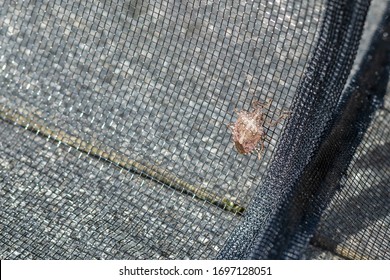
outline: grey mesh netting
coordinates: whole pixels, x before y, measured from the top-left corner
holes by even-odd
[[[388,259],[390,255],[390,124],[388,84],[390,61],[390,3],[383,1],[343,0],[262,1],[258,0],[221,0],[15,1],[2,0],[0,7],[0,259],[284,259],[317,258]],[[257,114],[252,124],[257,134],[244,143],[237,125],[245,112]]]

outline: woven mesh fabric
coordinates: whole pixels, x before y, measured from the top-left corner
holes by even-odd
[[[313,242],[345,257],[353,259],[390,259],[390,253],[390,205],[389,174],[390,176],[389,137],[390,133],[389,118],[390,101],[389,97],[390,87],[389,79],[390,75],[390,4],[388,2],[383,19],[378,28],[377,33],[373,36],[371,48],[367,52],[344,95],[341,110],[348,121],[348,126],[344,125],[350,132],[351,154],[350,162],[341,179],[338,193],[333,197],[331,202],[321,219],[320,225],[316,232]]]
[[[344,139],[338,142],[338,134],[327,136],[332,133],[331,125],[337,113],[337,103],[340,97],[358,47],[359,40],[368,6],[367,1],[338,1],[334,3],[329,3],[324,14],[324,23],[320,32],[320,40],[314,52],[316,53],[309,65],[298,91],[292,110],[295,114],[287,125],[283,139],[264,181],[259,191],[255,194],[254,201],[245,218],[238,228],[230,238],[228,245],[221,254],[221,258],[296,258],[300,256],[308,243],[323,209],[326,205],[327,201],[334,191],[340,175],[335,174],[343,169],[333,170],[335,165],[344,166],[343,157],[338,157],[343,148]]]
[[[48,1],[0,1],[0,257],[7,259],[188,259],[237,258],[301,258],[310,242],[345,257],[387,258],[389,250],[383,245],[389,238],[388,148],[388,103],[377,101],[361,122],[361,138],[342,139],[346,154],[324,148],[324,143],[334,144],[332,134],[340,122],[357,82],[344,92],[355,58],[369,5],[368,1],[317,1],[204,0]],[[243,111],[251,111],[259,101],[265,104],[261,117],[266,124],[261,130],[265,138],[263,153],[240,154],[233,142],[232,127]],[[349,220],[354,209],[361,209],[369,215],[349,228],[336,229],[340,219]],[[344,173],[330,174],[338,163]],[[359,250],[354,247],[354,240],[359,240]],[[379,114],[368,129],[375,112]]]

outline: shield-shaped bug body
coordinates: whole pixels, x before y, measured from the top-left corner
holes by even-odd
[[[237,112],[238,116],[236,122],[230,124],[229,126],[232,132],[233,140],[235,146],[237,150],[240,154],[249,154],[254,152],[258,152],[258,158],[261,159],[262,153],[264,149],[264,143],[267,137],[266,129],[270,127],[275,126],[283,119],[287,116],[284,114],[280,115],[276,121],[266,121],[266,116],[263,110],[268,110],[271,102],[266,103],[262,103],[258,101],[254,101],[252,107],[249,111],[242,110]]]

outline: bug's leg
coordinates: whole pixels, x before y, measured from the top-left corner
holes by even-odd
[[[228,123],[230,124],[226,124],[226,125],[228,129],[232,129],[233,123]]]
[[[255,108],[261,109],[265,109],[268,110],[272,103],[272,99],[270,98],[268,98],[266,102],[262,102],[257,100],[255,100],[252,102],[252,106]]]
[[[276,126],[283,118],[284,117],[279,117],[278,119],[273,121],[269,121],[265,123],[266,126],[271,127]]]
[[[292,111],[282,111],[282,114],[280,114],[286,118],[289,117],[292,113]]]
[[[289,112],[285,112],[279,116],[277,120],[273,121],[269,121],[264,124],[267,125],[269,127],[275,126],[279,123],[284,119],[288,117],[290,113]]]
[[[267,142],[265,143],[271,144],[271,140],[272,138],[267,135],[266,135],[263,140],[265,141],[263,142]]]
[[[253,100],[252,103],[252,108],[257,109],[261,108],[260,109],[264,106],[263,105],[260,101],[256,100]]]
[[[264,104],[263,108],[264,108],[268,110],[270,107],[272,103],[272,99],[270,98],[268,98],[266,103]]]
[[[259,150],[258,153],[258,159],[260,160],[262,156],[262,154],[264,150],[265,146],[264,145],[264,141],[262,141],[261,146],[260,152]]]
[[[291,115],[291,111],[285,111],[279,110],[280,114],[279,118],[286,118],[290,116]]]

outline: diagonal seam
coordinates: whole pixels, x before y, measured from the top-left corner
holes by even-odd
[[[92,144],[79,137],[68,134],[67,132],[58,128],[48,126],[43,120],[31,114],[27,117],[22,114],[3,105],[0,109],[0,118],[7,122],[24,128],[54,142],[74,148],[89,156],[94,157],[107,162],[119,168],[142,176],[146,178],[162,184],[179,192],[193,197],[199,200],[207,202],[224,210],[235,214],[242,215],[245,210],[244,207],[224,197],[221,197],[201,187],[192,184],[176,176],[168,171],[151,164],[130,159],[126,156],[115,151],[102,143],[96,144]]]

